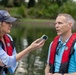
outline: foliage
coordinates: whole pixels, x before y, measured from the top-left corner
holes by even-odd
[[[19,16],[17,13],[18,7],[14,7],[16,8],[8,9],[8,10],[12,17],[13,16],[18,18]]]
[[[36,7],[29,9],[28,14],[34,18],[55,18],[57,14],[57,13],[56,9],[57,11],[59,7],[58,7],[57,3],[53,3],[52,5],[51,1],[43,0],[39,0],[37,4],[36,3]]]
[[[1,3],[1,5],[6,6],[8,2],[8,0],[2,0]]]
[[[35,5],[35,0],[29,0],[28,7],[29,8],[36,6]]]
[[[57,4],[50,4],[46,9],[46,11],[45,9],[43,13],[45,14],[42,14],[46,17],[51,18],[55,18],[57,14],[57,11],[55,11],[59,9],[57,8],[59,8]]]
[[[24,5],[20,5],[22,6],[18,8],[17,14],[18,14],[22,17],[26,17],[26,11],[25,13],[26,9]]]
[[[45,6],[43,5],[42,7],[35,9],[37,8],[32,8],[28,10],[30,11],[27,13],[35,18],[55,18],[57,10],[56,12],[57,8],[58,10],[58,5],[56,4],[49,4]]]
[[[19,7],[23,4],[24,4],[24,1],[26,0],[13,0],[14,6]]]
[[[8,7],[13,7],[14,6],[13,1],[14,0],[8,0],[7,4],[5,5]]]
[[[76,9],[75,5],[76,7],[76,2],[71,2],[73,1],[69,2],[69,0],[66,4],[65,2],[64,5],[60,7],[60,10],[59,8],[58,13],[66,13],[71,14],[76,20]]]
[[[56,3],[58,6],[61,6],[66,2],[70,0],[38,0],[38,5],[42,6],[44,4],[46,6],[48,2],[54,4]]]
[[[0,1],[2,2],[4,6],[10,6],[8,7],[18,6],[14,8],[9,8],[9,11],[11,11],[11,13],[14,17],[15,16],[19,18],[23,18],[21,17],[26,18],[24,17],[31,18],[41,18],[48,19],[52,18],[52,19],[56,18],[57,14],[62,13],[67,13],[71,14],[75,19],[76,17],[76,13],[75,15],[76,11],[76,7],[74,6],[76,6],[76,2],[74,2],[71,0],[39,0],[38,3],[35,3],[34,0],[30,0],[30,2],[29,3],[25,3],[24,0],[4,0]],[[30,3],[33,2],[34,4],[28,8],[28,4]],[[61,2],[61,5],[57,4],[60,2]],[[1,6],[0,9],[3,9]],[[10,4],[13,3],[15,4]],[[5,10],[5,7],[4,8]]]
[[[58,6],[61,6],[66,2],[70,0],[56,0],[56,4],[57,2]]]
[[[15,7],[13,6],[17,7],[21,6],[22,3],[23,5],[25,0],[1,0],[0,3],[2,5],[6,7]]]

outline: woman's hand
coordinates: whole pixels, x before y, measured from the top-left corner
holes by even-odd
[[[30,46],[32,50],[34,50],[40,48],[44,45],[45,41],[44,38],[42,41],[40,38],[38,39],[33,42],[32,43]]]
[[[25,56],[25,55],[33,50],[35,50],[42,47],[44,45],[45,41],[45,40],[38,39],[36,40],[29,46],[20,52],[16,55],[16,61],[18,61]]]

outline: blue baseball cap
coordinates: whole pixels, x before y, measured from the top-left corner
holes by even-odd
[[[0,22],[11,22],[11,23],[16,21],[18,19],[11,16],[10,15],[6,10],[0,10]]]

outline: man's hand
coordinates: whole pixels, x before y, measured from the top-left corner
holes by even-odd
[[[54,75],[51,73],[46,73],[48,74],[44,74],[47,75]]]
[[[63,75],[61,73],[57,73],[51,74],[53,73],[48,73],[44,75]]]

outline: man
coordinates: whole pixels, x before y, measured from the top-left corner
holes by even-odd
[[[17,55],[16,50],[16,49],[14,45],[13,44],[13,40],[11,36],[9,34],[11,30],[12,24],[15,20],[16,22],[16,18],[10,16],[10,14],[6,11],[4,10],[0,10],[0,75],[5,75],[8,73],[6,72],[14,73],[15,70],[17,65],[17,62],[21,59],[28,53],[33,50],[37,49],[43,46],[45,41],[45,40],[38,39],[36,40],[29,46],[27,48],[23,50],[19,53]]]
[[[66,14],[59,14],[56,19],[55,24],[55,26],[57,33],[58,36],[56,36],[50,45],[49,49],[48,56],[47,64],[45,70],[45,75],[76,75],[76,33],[72,33],[72,29],[74,25],[74,20],[71,15],[64,13]]]

